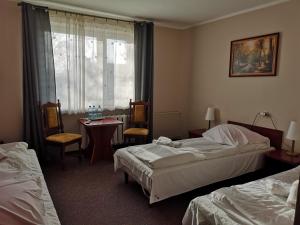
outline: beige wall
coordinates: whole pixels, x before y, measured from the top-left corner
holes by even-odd
[[[280,129],[286,130],[290,120],[298,120],[300,123],[300,106],[299,102],[300,90],[299,54],[300,50],[300,1],[294,0],[290,2],[249,13],[241,15],[192,29],[194,50],[193,57],[193,69],[191,83],[191,95],[189,121],[189,128],[204,127],[208,124],[204,121],[205,111],[208,106],[216,106],[220,111],[220,117],[222,121],[233,120],[249,123],[251,123],[256,113],[265,110],[271,113],[275,122]],[[273,77],[228,78],[230,50],[230,42],[237,39],[270,33],[280,32],[280,44],[278,66],[278,75]],[[269,120],[263,120],[256,123],[259,125],[264,125],[272,127]]]
[[[21,140],[22,132],[22,78],[21,74],[22,68],[22,61],[21,54],[22,56],[21,39],[21,14],[20,9],[17,5],[17,3],[6,0],[0,0],[0,27],[1,31],[0,38],[0,102],[1,106],[0,115],[0,140],[4,140],[5,142]]]
[[[161,27],[155,27],[154,44],[154,126],[154,136],[164,135],[169,136],[185,136],[186,134],[187,114],[188,100],[188,87],[192,68],[191,65],[191,31],[185,31],[177,30]]]

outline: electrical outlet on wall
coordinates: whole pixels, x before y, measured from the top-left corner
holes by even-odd
[[[263,111],[259,113],[261,116],[265,117],[269,117],[272,115],[270,113],[266,111]]]

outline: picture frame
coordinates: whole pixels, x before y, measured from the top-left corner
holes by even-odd
[[[272,76],[276,76],[277,69],[277,65],[279,42],[280,33],[273,33],[264,35],[247,38],[231,41],[230,60],[229,77],[249,77]]]

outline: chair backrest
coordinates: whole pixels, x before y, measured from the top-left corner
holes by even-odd
[[[148,128],[149,122],[149,112],[150,112],[149,108],[150,106],[149,102],[140,101],[132,102],[131,98],[130,100],[129,105],[129,127],[141,127]]]
[[[48,136],[53,134],[62,133],[64,132],[64,127],[63,127],[60,104],[59,99],[57,103],[53,103],[49,102],[41,106],[42,121],[44,133],[45,136]]]

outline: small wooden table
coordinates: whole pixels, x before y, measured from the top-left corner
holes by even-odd
[[[90,163],[91,164],[92,164],[97,160],[102,159],[107,160],[111,160],[113,157],[112,147],[111,144],[111,140],[116,129],[119,125],[123,124],[124,123],[120,121],[112,118],[104,118],[106,119],[102,119],[94,121],[89,122],[85,119],[81,119],[80,122],[85,128],[89,138],[89,143],[87,149],[87,155],[91,156]]]
[[[202,134],[208,130],[204,128],[201,129],[190,130],[189,133],[189,138],[193,138],[202,137]]]

